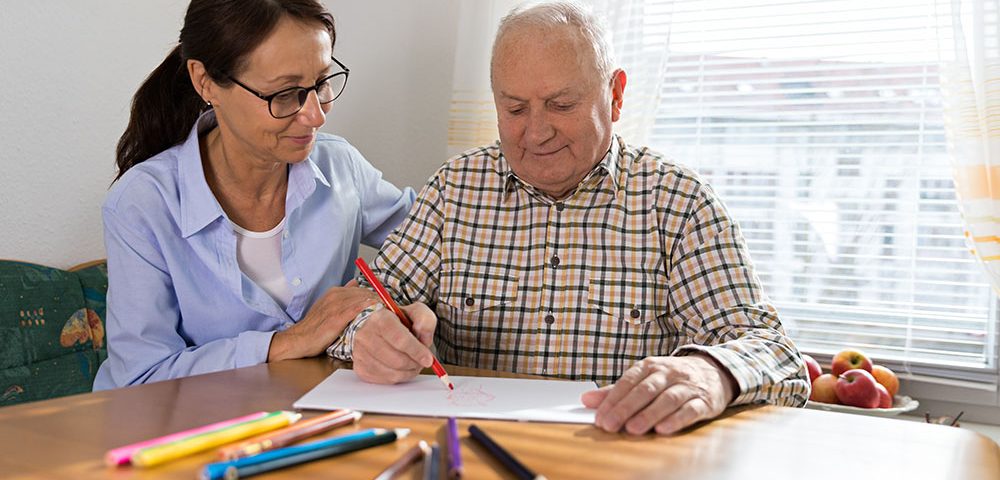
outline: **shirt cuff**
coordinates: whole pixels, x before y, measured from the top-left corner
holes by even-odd
[[[266,363],[272,338],[275,332],[245,331],[238,335],[236,341],[236,348],[234,356],[235,368],[238,368]]]
[[[679,348],[674,354],[678,356],[686,356],[695,353],[703,353],[711,357],[730,373],[737,383],[738,390],[734,400],[728,405],[740,405],[757,401],[752,392],[759,391],[763,379],[759,372],[749,364],[741,354],[723,346],[686,345]]]
[[[381,302],[368,306],[358,314],[348,325],[337,340],[325,350],[327,355],[334,358],[345,361],[353,361],[353,345],[355,336],[358,331],[372,314],[385,307]]]

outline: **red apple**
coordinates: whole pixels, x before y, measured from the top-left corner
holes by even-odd
[[[898,392],[899,384],[899,380],[896,374],[891,370],[886,367],[879,365],[873,365],[871,372],[877,382],[886,388],[891,398],[895,396]]]
[[[863,408],[876,408],[879,404],[879,393],[877,388],[878,384],[869,372],[861,369],[853,369],[845,372],[839,376],[835,388],[836,395],[842,404]]]
[[[876,388],[879,393],[879,402],[877,408],[891,408],[893,405],[893,400],[892,396],[890,396],[888,391],[883,385],[876,383]]]
[[[812,389],[809,400],[817,402],[836,404],[840,403],[837,397],[835,389],[838,379],[831,374],[822,374],[812,382]]]
[[[833,358],[831,366],[831,373],[835,376],[839,376],[846,371],[854,369],[861,369],[870,373],[872,369],[872,363],[869,358],[858,350],[846,349],[840,352]]]
[[[814,358],[807,354],[801,354],[806,364],[809,376],[810,383],[814,382],[816,378],[823,374],[820,365]]]

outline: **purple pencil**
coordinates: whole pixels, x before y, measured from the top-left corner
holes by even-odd
[[[449,462],[448,477],[451,479],[459,479],[462,475],[462,462],[461,458],[459,438],[456,419],[450,416],[447,421],[447,440],[449,452],[448,454]]]

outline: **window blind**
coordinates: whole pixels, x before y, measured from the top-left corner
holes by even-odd
[[[913,373],[996,384],[996,310],[993,291],[966,246],[951,177],[939,81],[940,45],[954,40],[950,31],[953,3],[918,0],[851,1],[711,0],[645,0],[629,35],[616,37],[615,51],[624,67],[663,63],[662,81],[655,93],[655,118],[645,141],[681,163],[694,167],[708,180],[740,224],[764,287],[779,309],[787,330],[803,351],[832,355],[845,346],[859,347],[881,361],[902,366]],[[978,5],[980,15],[996,30],[997,11]]]

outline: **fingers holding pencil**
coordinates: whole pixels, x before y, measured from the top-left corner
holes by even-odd
[[[430,367],[434,361],[430,349],[419,340],[386,308],[373,313],[356,333],[353,349],[354,369],[362,380],[372,383],[392,384],[407,381],[418,375],[423,368]]]
[[[436,318],[429,308],[417,304],[411,305],[410,312],[418,316],[418,321],[424,322],[418,330],[414,330],[414,323],[409,317],[408,313],[399,307],[362,257],[355,260],[355,264],[363,276],[375,290],[385,307],[392,311],[398,321],[416,338],[422,339],[424,349],[430,347],[436,322]],[[377,370],[380,365],[384,366],[388,363],[380,360],[378,351],[362,352],[360,359],[356,353],[353,358],[355,371],[361,364],[361,370],[359,374],[363,380],[378,383],[398,383],[398,380],[387,380],[385,375],[380,376]],[[430,366],[446,388],[454,390],[454,386],[440,362],[431,353],[429,366],[426,362],[426,355],[422,349],[414,347],[417,351],[409,352],[412,359],[416,360],[418,364],[425,367]],[[398,337],[395,339],[387,338],[390,348],[397,345],[401,342],[413,345],[407,337]],[[355,337],[356,342],[364,327],[360,327]],[[413,375],[405,374],[402,379],[411,379]],[[365,366],[367,361],[371,363],[369,371]]]
[[[412,304],[400,307],[401,309],[412,322],[412,332],[423,345],[430,348],[433,343],[434,333],[436,329],[437,317],[429,307],[423,303],[417,302]]]

